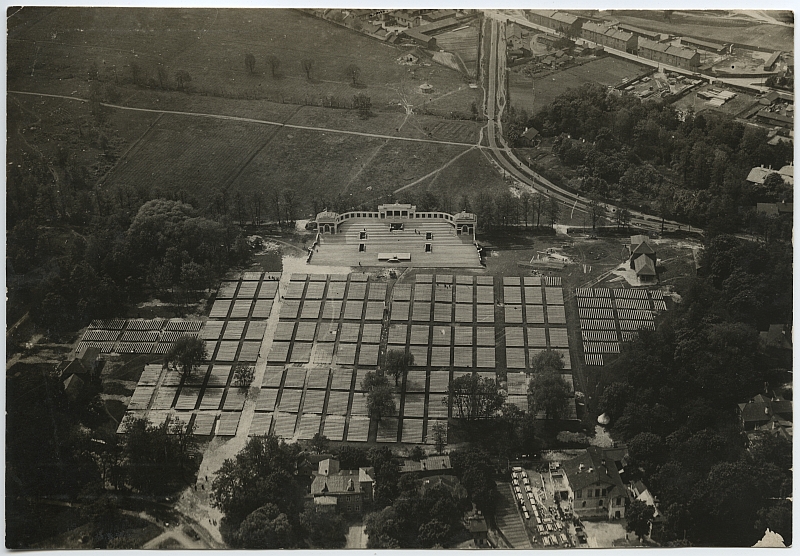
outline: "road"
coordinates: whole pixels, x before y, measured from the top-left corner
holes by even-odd
[[[589,200],[554,184],[529,168],[517,158],[502,138],[502,111],[505,105],[505,81],[506,69],[505,65],[506,55],[504,43],[500,42],[501,26],[510,16],[487,10],[488,24],[481,29],[489,28],[489,36],[483,38],[490,45],[488,57],[486,85],[487,93],[486,98],[487,132],[489,147],[487,151],[502,168],[506,172],[519,182],[558,200],[580,212],[588,213]],[[658,216],[650,215],[638,211],[630,210],[631,224],[642,228],[661,229],[662,222]],[[664,220],[664,230],[673,231],[687,226],[676,221]],[[610,204],[602,204],[609,215],[620,209]],[[694,229],[702,234],[701,229]]]

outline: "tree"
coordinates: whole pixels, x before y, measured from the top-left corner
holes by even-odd
[[[314,434],[314,435],[309,443],[309,447],[316,453],[322,453],[326,451],[328,444],[328,438],[324,435],[318,432]],[[347,469],[352,469],[350,468],[344,468]]]
[[[274,78],[278,77],[278,73],[280,66],[280,61],[275,55],[269,55],[266,57],[266,61],[270,68],[271,72],[271,76]]]
[[[313,503],[309,503],[300,517],[300,521],[306,536],[311,542],[312,548],[331,549],[344,548],[346,541],[346,535],[348,531],[347,523],[341,515],[334,513],[317,512]]]
[[[555,226],[559,221],[561,214],[561,206],[555,198],[551,196],[547,205],[547,216],[550,222],[551,227],[555,228]]]
[[[641,467],[644,471],[646,476],[652,476],[662,464],[666,461],[668,454],[668,450],[662,439],[658,435],[648,432],[641,432],[628,441],[629,452],[632,465]]]
[[[536,374],[550,372],[560,373],[564,368],[564,361],[563,357],[560,353],[553,350],[548,349],[538,352],[533,358],[530,363],[533,373]]]
[[[377,512],[373,512],[367,515],[364,519],[365,532],[368,537],[367,548],[380,548],[384,549],[395,548],[400,548],[400,543],[396,540],[400,536],[399,525],[399,517],[393,507],[389,506]]]
[[[184,91],[188,85],[192,80],[191,75],[187,71],[183,70],[178,70],[174,76],[176,82],[179,90]]]
[[[235,548],[252,549],[270,549],[293,548],[295,545],[293,528],[286,514],[281,512],[275,504],[267,503],[247,516],[240,526],[235,537]]]
[[[543,410],[548,418],[559,419],[566,413],[570,396],[569,386],[562,377],[560,373],[552,371],[547,371],[534,374],[528,386],[528,393],[531,399],[532,410],[535,414]]]
[[[447,443],[447,428],[445,424],[439,421],[438,421],[433,424],[431,434],[433,441],[437,454],[442,454]]]
[[[425,453],[423,449],[419,445],[415,445],[409,453],[409,457],[412,461],[416,461],[418,462],[425,457]]]
[[[475,503],[478,509],[484,512],[492,513],[494,508],[494,495],[496,487],[491,459],[484,450],[474,449],[460,450],[449,453],[454,472],[468,492],[471,500]]]
[[[613,420],[617,419],[623,415],[626,405],[633,400],[634,394],[633,388],[627,384],[622,382],[613,382],[604,389],[599,401],[599,407],[600,411],[607,414]]]
[[[301,61],[301,65],[309,81],[311,80],[311,74],[314,64],[314,60],[307,58],[302,60]]]
[[[364,119],[368,118],[371,114],[371,98],[363,93],[359,93],[353,96],[353,108],[357,110],[362,118]]]
[[[369,466],[369,460],[367,456],[367,452],[364,449],[352,446],[342,446],[336,453],[341,469],[356,469]]]
[[[142,493],[152,494],[170,492],[178,485],[183,486],[187,478],[185,472],[195,472],[199,463],[197,456],[196,441],[190,429],[182,433],[182,426],[169,426],[166,421],[158,425],[151,424],[147,419],[128,417],[126,423],[126,429],[121,442],[121,453],[120,457],[127,484]]]
[[[157,72],[157,76],[159,83],[159,88],[163,90],[168,86],[168,73],[166,67],[162,64],[158,64],[156,71]]]
[[[606,213],[606,210],[603,204],[599,202],[592,196],[587,207],[590,218],[592,225],[592,234],[596,233],[596,224],[604,218]]]
[[[345,73],[348,78],[352,80],[352,84],[355,88],[358,84],[358,80],[361,74],[361,70],[358,65],[353,64],[349,64],[345,69]]]
[[[419,540],[424,548],[430,548],[437,544],[441,545],[450,537],[452,533],[449,525],[440,521],[439,519],[434,518],[429,521],[421,525],[419,529]]]
[[[396,412],[396,406],[392,390],[385,375],[380,375],[372,371],[368,371],[362,381],[362,387],[367,393],[367,404],[370,417],[380,421],[382,417],[392,415]]]
[[[238,531],[240,524],[252,513],[268,504],[274,504],[279,512],[286,515],[290,520],[296,520],[303,507],[304,489],[299,486],[295,475],[296,459],[299,449],[296,445],[288,445],[273,434],[263,437],[252,437],[235,457],[227,459],[218,470],[212,483],[211,504],[225,515],[226,530]],[[263,521],[264,516],[257,516],[252,519]],[[268,517],[275,512],[266,512]]]
[[[255,374],[255,367],[243,362],[239,362],[234,365],[233,370],[233,375],[234,383],[241,388],[246,388],[251,385]]]
[[[493,416],[502,406],[505,400],[494,380],[478,376],[467,375],[459,377],[452,381],[448,387],[449,396],[453,401],[453,408],[458,410],[458,416],[471,421]],[[443,404],[447,404],[448,396],[442,399]]]
[[[380,421],[382,417],[394,415],[396,411],[396,405],[393,393],[391,389],[388,385],[382,385],[372,389],[367,395],[367,404],[370,417]]]
[[[631,214],[629,210],[625,208],[618,208],[616,214],[618,227],[623,227],[627,228],[630,224],[631,220]]]
[[[169,365],[181,372],[184,377],[189,377],[196,368],[206,360],[207,356],[204,341],[196,337],[188,336],[181,336],[173,345],[167,354],[166,359]]]
[[[626,531],[635,533],[640,541],[649,534],[652,520],[654,517],[654,507],[647,504],[640,500],[633,500],[625,512],[626,522]]]
[[[132,79],[134,85],[138,85],[142,72],[141,68],[138,63],[134,61],[130,64]]]
[[[251,75],[255,73],[255,67],[256,61],[255,56],[251,53],[246,53],[244,59],[245,64],[246,68]]]
[[[408,372],[410,366],[414,366],[414,358],[413,354],[406,354],[405,350],[397,349],[387,350],[384,367],[386,372],[394,377],[395,381],[395,386],[397,386],[398,381],[402,376],[404,379]]]

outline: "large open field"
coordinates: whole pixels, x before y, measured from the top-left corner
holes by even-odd
[[[123,9],[24,9],[14,14],[9,24],[9,90],[65,96],[61,98],[11,94],[8,110],[16,110],[23,128],[58,119],[59,133],[44,138],[33,128],[9,149],[31,150],[26,140],[52,158],[61,144],[78,145],[87,166],[104,161],[96,149],[83,149],[86,138],[74,137],[77,123],[91,119],[90,104],[76,100],[90,98],[99,80],[101,99],[109,104],[104,110],[119,138],[119,163],[106,175],[109,164],[93,177],[111,192],[123,186],[158,196],[179,195],[203,208],[221,204],[230,207],[233,196],[262,192],[265,202],[271,191],[295,190],[299,215],[311,213],[312,203],[343,196],[348,204],[374,203],[409,185],[409,194],[429,189],[460,197],[485,188],[505,187],[501,177],[478,150],[466,153],[479,139],[481,123],[452,117],[471,113],[473,103],[481,104],[481,90],[469,89],[464,75],[434,63],[410,67],[397,63],[402,50],[293,10]],[[478,48],[475,25],[442,39],[467,62]],[[372,117],[362,118],[354,111],[330,106],[348,106],[355,93],[364,93],[372,99]],[[354,62],[361,70],[359,87],[354,87],[344,68]],[[188,91],[178,91],[175,76],[178,70],[191,74]],[[256,56],[255,73],[247,73],[243,56],[250,51]],[[276,78],[266,61],[269,54],[279,59]],[[301,60],[312,60],[311,79],[303,71]],[[433,93],[422,94],[419,84],[432,84]]]
[[[401,101],[398,91],[410,78],[407,67],[396,63],[403,50],[293,10],[125,9],[68,8],[64,9],[26,8],[9,21],[9,88],[25,87],[31,81],[85,77],[92,64],[96,64],[101,79],[123,84],[132,83],[134,63],[139,69],[138,82],[157,88],[176,88],[175,75],[179,69],[190,73],[192,90],[217,96],[270,99],[280,102],[300,103],[330,99],[346,103],[359,91],[371,97],[374,106],[378,107]],[[418,83],[429,82],[439,94],[459,89],[465,78],[456,72],[434,64],[415,68],[416,83],[406,86],[413,98]],[[477,100],[477,92],[471,91],[469,99],[461,95],[449,96],[437,103],[439,109],[468,111],[471,100]],[[355,89],[344,69],[354,63],[360,68],[361,89]],[[243,60],[247,52],[256,56],[255,73],[249,74]],[[274,77],[266,59],[271,55],[279,59],[278,77]],[[309,80],[301,64],[302,60],[311,60],[312,66]]]
[[[621,59],[610,56],[606,56],[585,64],[549,74],[534,80],[520,73],[510,72],[510,93],[512,105],[518,108],[523,108],[531,112],[536,112],[553,101],[559,95],[569,88],[573,88],[589,82],[594,82],[606,85],[613,85],[618,83],[625,77],[631,78],[645,71],[645,67],[630,61]]]

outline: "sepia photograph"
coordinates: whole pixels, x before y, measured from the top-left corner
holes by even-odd
[[[5,545],[7,549],[538,549],[792,546],[794,25],[792,10],[431,8],[120,7],[39,5],[6,7],[6,314]]]

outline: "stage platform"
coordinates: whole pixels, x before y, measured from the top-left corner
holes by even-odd
[[[482,268],[479,254],[470,235],[457,236],[454,227],[446,222],[426,221],[417,219],[405,221],[403,230],[389,230],[389,222],[355,218],[340,224],[338,235],[322,234],[320,243],[309,262],[313,265],[347,265],[354,267],[392,266],[422,268]],[[397,258],[396,263],[390,256],[395,254]],[[430,245],[430,251],[426,253],[426,245]],[[364,250],[359,250],[362,245]]]

